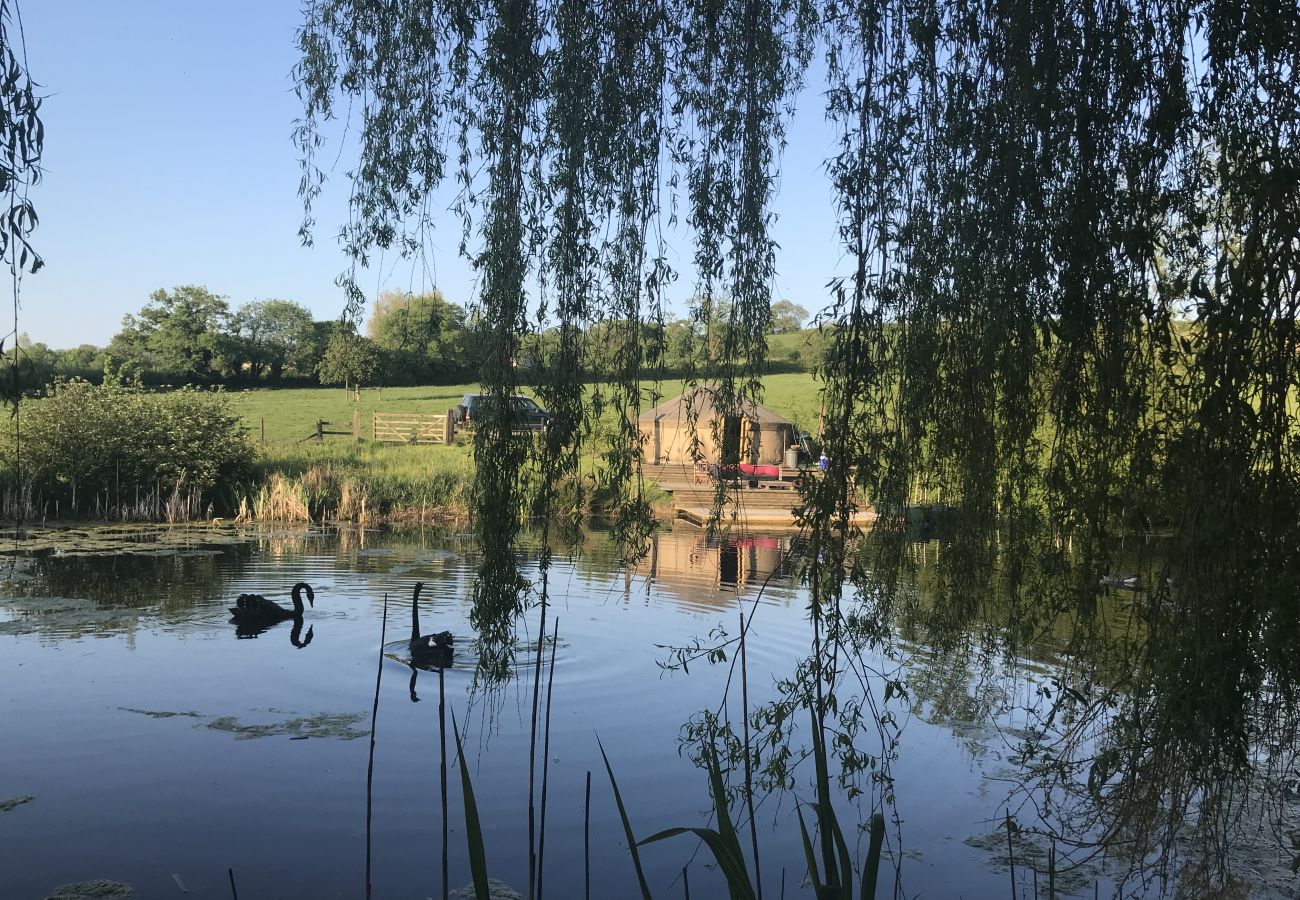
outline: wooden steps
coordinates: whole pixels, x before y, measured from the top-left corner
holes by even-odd
[[[777,482],[758,480],[758,487],[749,487],[749,480],[741,477],[739,490],[734,492],[723,512],[724,518],[729,518],[733,503],[739,507],[739,519],[747,528],[778,529],[796,529],[792,511],[802,501],[793,480]],[[701,526],[707,524],[715,498],[714,485],[710,482],[695,482],[695,467],[678,464],[656,464],[643,467],[643,474],[671,493],[677,518]],[[875,511],[866,507],[854,519],[854,524],[865,525],[875,520]]]

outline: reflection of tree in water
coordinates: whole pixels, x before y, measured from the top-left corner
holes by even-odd
[[[1018,543],[966,531],[935,546],[908,545],[906,531],[884,528],[847,554],[844,570],[856,585],[853,600],[829,606],[821,653],[801,661],[778,685],[779,699],[750,711],[760,790],[796,787],[805,733],[798,717],[822,683],[828,732],[850,794],[874,785],[877,801],[891,797],[889,761],[906,748],[893,727],[897,696],[922,719],[948,728],[978,756],[995,741],[1008,752],[989,784],[1005,786],[1004,798],[990,816],[1011,815],[1017,864],[1046,872],[1049,851],[1077,888],[1104,874],[1125,889],[1169,889],[1182,896],[1208,896],[1244,879],[1282,890],[1297,843],[1295,682],[1292,661],[1277,644],[1297,635],[1271,595],[1240,588],[1219,569],[1188,559],[1175,541],[1062,541],[1049,534],[1020,534]],[[743,752],[733,686],[720,705],[693,718],[683,733],[689,746],[719,745],[738,769]],[[703,659],[735,667],[735,632],[679,649],[676,662]],[[972,838],[972,845],[1005,855],[1005,834]]]
[[[0,633],[38,633],[53,638],[72,638],[94,633],[132,632],[145,619],[166,623],[186,621],[190,613],[208,605],[213,597],[228,594],[234,569],[214,555],[172,555],[41,556],[18,561],[16,571],[22,577],[9,583],[10,595],[0,599],[0,608],[7,610],[11,620],[0,624]],[[225,547],[223,554],[247,554],[247,548]],[[24,596],[13,596],[20,591],[29,592]]]
[[[897,592],[903,632],[959,661],[947,667],[912,664],[907,685],[915,700],[926,699],[936,718],[947,708],[964,720],[981,712],[993,719],[1013,708],[1028,716],[1029,727],[1018,743],[1017,772],[1005,806],[1021,829],[1054,841],[1068,859],[1100,852],[1124,862],[1114,874],[1119,880],[1165,878],[1187,897],[1219,889],[1243,872],[1243,825],[1255,841],[1263,824],[1287,822],[1296,753],[1295,664],[1277,645],[1296,633],[1268,593],[1250,589],[1263,579],[1239,567],[1264,562],[1257,554],[1219,553],[1208,566],[1205,550],[1189,558],[1186,547],[1167,540],[1124,550],[1100,540],[1067,548],[1047,535],[1015,545],[1004,541],[992,557],[951,546],[907,575]],[[991,660],[986,651],[990,634],[1005,642],[997,657],[1021,668],[1043,657],[1049,677],[1034,678],[1034,694],[1009,705],[959,660]],[[1139,591],[1108,591],[1101,576],[1109,570],[1133,574]],[[873,560],[885,556],[869,547]]]
[[[969,750],[978,755],[997,718],[1003,715],[1012,703],[1014,687],[1010,682],[1017,674],[1004,665],[996,648],[972,648],[966,653],[953,652],[935,653],[918,646],[905,649],[899,647],[898,658],[906,667],[906,683],[910,711],[924,721],[950,729],[956,737],[963,739]]]
[[[34,562],[42,582],[52,592],[74,595],[83,591],[86,585],[94,585],[95,601],[110,605],[126,607],[159,603],[163,612],[184,610],[226,593],[230,583],[230,566],[215,555],[191,556],[177,554],[157,557],[128,555],[41,557]],[[223,548],[222,555],[246,558],[250,551],[246,545],[235,544]],[[167,585],[166,594],[160,597],[159,585]]]

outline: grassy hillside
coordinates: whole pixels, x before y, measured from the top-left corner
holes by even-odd
[[[800,331],[768,336],[768,360],[778,363],[793,361],[808,365],[821,356],[826,337],[816,329],[805,329]],[[793,357],[796,352],[798,357]]]

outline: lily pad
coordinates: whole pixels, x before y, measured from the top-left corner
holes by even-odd
[[[212,730],[229,732],[241,740],[280,736],[327,738],[350,740],[369,736],[369,730],[362,730],[355,727],[365,717],[360,713],[340,714],[320,713],[313,716],[293,718],[279,723],[259,724],[246,724],[231,716],[218,717],[208,722],[206,727]]]
[[[31,795],[21,795],[0,801],[0,812],[8,812],[36,799]]]
[[[232,734],[238,740],[283,736],[294,738],[328,738],[351,740],[369,736],[370,732],[356,727],[366,716],[362,713],[319,713],[309,716],[294,716],[277,722],[252,724],[239,721],[238,717],[230,715],[208,717],[193,711],[159,711],[120,707],[124,711],[159,719],[183,717],[196,719],[195,727]],[[282,714],[276,710],[269,710],[273,713]]]
[[[251,537],[236,530],[189,525],[168,526],[152,525],[126,525],[88,529],[46,528],[27,529],[20,536],[13,533],[0,534],[0,555],[46,555],[74,557],[124,555],[159,556],[205,551],[205,555],[220,553],[219,547],[247,543]]]
[[[73,636],[125,627],[142,616],[140,610],[103,608],[90,599],[51,597],[19,597],[15,598],[0,598],[0,609],[10,617],[0,621],[0,635],[21,635],[39,633]]]
[[[203,718],[200,713],[192,711],[157,711],[123,707],[119,707],[124,711],[130,712],[157,719],[164,719],[178,717]]]
[[[135,896],[135,892],[129,885],[104,879],[94,879],[60,886],[45,900],[129,900]]]
[[[489,879],[488,883],[490,900],[523,900],[522,895],[505,884],[495,879]],[[460,900],[473,900],[477,895],[472,884],[462,889],[450,892],[450,897]]]

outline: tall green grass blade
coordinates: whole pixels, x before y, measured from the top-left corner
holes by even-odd
[[[699,827],[676,827],[659,832],[641,841],[642,845],[684,834],[693,834],[701,839],[713,854],[727,881],[730,897],[734,900],[755,900],[756,896],[751,886],[749,876],[743,858],[737,853],[738,845],[730,847],[724,836],[714,829]]]
[[[831,804],[828,767],[820,720],[815,709],[809,709],[812,716],[812,739],[815,770],[817,801],[815,807],[818,823],[825,876],[825,882],[828,887],[837,887],[841,880],[837,871],[836,855],[834,845],[833,829],[826,827],[828,822],[834,822],[834,813]]]
[[[453,713],[453,730],[462,782],[469,859],[476,900],[490,900],[490,893],[483,835],[470,775],[457,724]]]
[[[874,900],[876,891],[885,827],[884,816],[880,813],[876,813],[871,816],[870,829],[870,841],[867,859],[862,873],[863,877],[861,893],[861,900]]]
[[[740,842],[729,812],[720,764],[714,745],[710,742],[705,749],[708,771],[718,825],[720,840],[738,863],[735,881],[729,876],[728,881],[733,898],[754,896],[754,890],[745,864]]]
[[[823,871],[819,873],[815,853],[801,811],[799,817],[809,869],[809,874],[819,898],[834,898],[838,900],[853,900],[853,861],[831,799],[829,771],[825,745],[816,709],[811,709],[812,725],[812,753],[815,767],[816,789],[816,800],[813,805],[821,851]],[[870,895],[867,886],[868,879],[864,870],[863,897],[875,895],[875,871],[870,878]],[[879,867],[879,847],[875,846],[874,864],[869,858],[868,866]],[[883,820],[879,839],[883,839]],[[875,824],[873,819],[873,841]]]
[[[828,807],[825,811],[825,817],[822,827],[830,828],[838,854],[840,882],[835,885],[836,889],[835,894],[842,900],[853,900],[852,884],[853,880],[853,869],[851,856],[833,808]]]
[[[732,900],[756,900],[756,894],[744,858],[742,849],[727,804],[720,764],[714,746],[710,743],[703,748],[718,825],[718,830],[706,828],[670,828],[645,839],[640,843],[644,844],[683,834],[694,834],[702,840],[713,854],[727,881],[729,894]]]
[[[810,838],[808,825],[803,819],[803,810],[797,806],[794,810],[800,819],[800,834],[803,840],[803,856],[809,865],[809,879],[813,886],[813,895],[819,900],[840,900],[841,891],[837,884],[823,882],[822,876],[816,863],[816,852],[813,848],[813,839]]]
[[[809,878],[814,888],[814,895],[819,898],[826,897],[825,888],[821,881],[815,853],[801,810],[797,806],[796,810],[801,830],[801,836],[806,858]]]
[[[598,737],[598,744],[610,781],[636,873],[643,900],[652,900],[642,867],[637,843],[611,766],[602,744]]]

